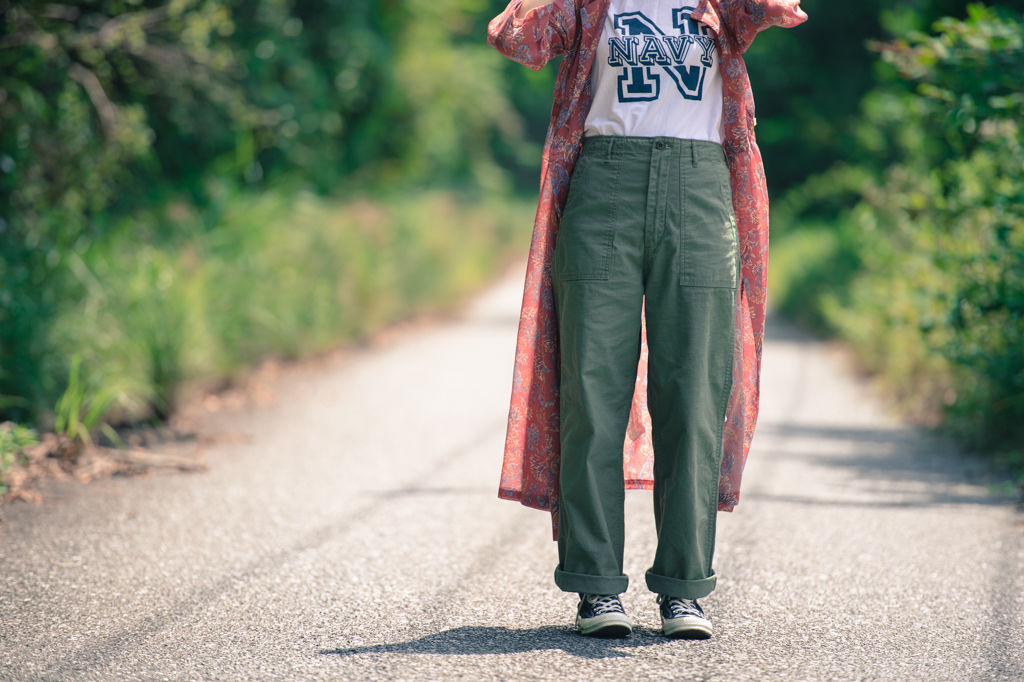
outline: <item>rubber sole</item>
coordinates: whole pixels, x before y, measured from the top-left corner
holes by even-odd
[[[662,624],[663,632],[666,637],[673,639],[691,639],[698,640],[711,638],[713,631],[710,622],[702,619],[699,620],[695,619],[679,623],[675,623],[663,619]]]
[[[622,614],[605,614],[594,618],[582,619],[577,616],[576,623],[579,633],[585,636],[604,638],[623,638],[629,636],[633,629],[628,617]]]

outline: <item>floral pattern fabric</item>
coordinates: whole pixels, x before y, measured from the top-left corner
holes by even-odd
[[[555,240],[573,168],[581,147],[584,125],[591,103],[590,73],[609,0],[557,0],[517,17],[523,0],[514,0],[488,24],[488,43],[510,58],[537,71],[555,56],[564,55],[554,89],[554,105],[542,155],[540,193],[529,254],[519,326],[499,497],[551,512],[553,535],[557,538],[560,448],[559,431],[559,366],[558,337],[550,269]],[[737,292],[734,379],[727,410],[719,488],[718,510],[731,511],[738,503],[741,478],[757,419],[766,294],[768,242],[768,197],[761,158],[754,136],[754,104],[743,55],[759,31],[772,26],[794,27],[807,19],[797,0],[700,0],[690,16],[708,27],[717,40],[723,83],[724,149],[730,170],[733,204],[740,242],[741,282]],[[653,449],[647,401],[647,344],[643,325],[641,355],[623,450],[626,488],[653,488]]]

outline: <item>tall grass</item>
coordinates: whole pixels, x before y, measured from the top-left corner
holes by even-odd
[[[37,435],[34,430],[11,422],[0,423],[0,496],[9,491],[4,478],[4,472],[17,463],[19,451],[26,447],[37,443]]]
[[[158,210],[123,218],[104,238],[64,255],[66,279],[45,339],[52,363],[36,368],[38,384],[59,387],[35,421],[82,439],[103,423],[166,417],[174,407],[176,391],[185,380],[228,376],[268,355],[297,358],[358,339],[417,310],[448,308],[489,278],[515,253],[526,253],[533,208],[530,201],[437,190],[405,191],[351,199],[327,199],[285,188],[257,195],[225,191],[212,209],[201,212],[184,203],[170,202]]]

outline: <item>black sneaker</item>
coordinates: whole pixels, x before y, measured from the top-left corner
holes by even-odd
[[[657,600],[660,606],[660,611],[663,633],[670,638],[699,639],[709,639],[712,635],[712,625],[695,599],[691,600],[659,595]]]
[[[625,612],[618,595],[597,595],[581,593],[576,622],[580,634],[590,636],[600,637],[619,638],[628,636],[632,630],[632,624]]]

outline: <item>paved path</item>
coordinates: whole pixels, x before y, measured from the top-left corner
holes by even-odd
[[[659,637],[654,603],[641,582],[655,543],[648,492],[627,495],[627,571],[635,580],[624,600],[639,627],[628,641],[584,640],[569,631],[574,597],[557,592],[550,579],[556,556],[545,514],[495,499],[522,273],[519,269],[450,324],[434,326],[329,363],[291,371],[276,386],[276,402],[218,416],[213,426],[226,437],[209,454],[211,472],[57,486],[61,497],[40,507],[11,505],[0,533],[0,679],[468,679],[973,680],[1024,679],[1024,520],[1011,503],[977,483],[979,467],[888,417],[864,388],[846,376],[834,352],[773,320],[766,349],[763,415],[737,512],[721,515],[717,559],[719,590],[704,602],[718,630],[708,642],[671,642]]]

